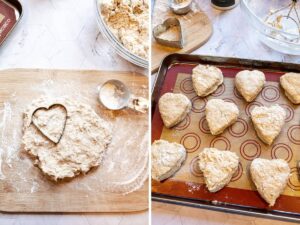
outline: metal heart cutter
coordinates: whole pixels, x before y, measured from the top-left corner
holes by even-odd
[[[55,104],[51,105],[47,107],[40,107],[36,109],[35,110],[32,114],[32,122],[35,127],[48,139],[54,143],[57,144],[59,143],[63,135],[66,126],[67,118],[67,110],[65,106],[61,104]]]
[[[158,43],[165,46],[176,48],[183,48],[184,43],[180,21],[176,18],[167,18],[163,23],[158,25],[153,28],[153,36]]]

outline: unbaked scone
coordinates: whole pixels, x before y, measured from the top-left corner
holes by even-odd
[[[265,76],[263,72],[256,70],[251,71],[247,70],[243,70],[238,73],[237,74],[235,78],[235,85],[240,94],[242,95],[247,102],[250,102],[254,100],[263,88],[265,83]]]
[[[259,138],[265,143],[269,145],[271,145],[276,137],[278,136],[284,124],[285,119],[286,117],[286,113],[284,109],[280,106],[276,104],[270,107],[260,106],[256,106],[251,112],[251,118],[254,125],[254,127]]]
[[[231,178],[238,168],[239,158],[237,154],[233,152],[223,150],[219,150],[215,148],[205,148],[199,155],[199,168],[203,173],[205,182],[207,187],[210,192],[217,192],[230,182]]]
[[[239,110],[237,106],[233,103],[229,102],[225,102],[224,100],[220,99],[212,99],[207,102],[205,110],[206,118],[211,134],[216,135],[217,135],[221,133],[228,127],[234,123],[237,119],[239,114]]]
[[[203,97],[208,95],[214,92],[218,87],[220,85],[223,83],[223,76],[222,71],[218,68],[214,66],[206,65],[201,65],[201,64],[197,66],[192,70],[192,80],[193,86],[195,91],[198,96]]]
[[[182,165],[186,158],[186,151],[183,145],[175,143],[171,143],[167,141],[163,140],[158,140],[153,143],[151,148],[152,164],[152,178],[158,181],[161,181],[166,179],[173,175]]]
[[[286,74],[280,77],[280,83],[285,92],[285,94],[290,101],[295,104],[300,104],[300,73],[286,73]]]
[[[181,122],[187,115],[190,111],[192,106],[190,101],[186,96],[182,94],[170,93],[165,93],[159,100],[159,101],[158,105],[160,114],[164,124],[167,128],[170,128]]]
[[[109,123],[99,117],[89,105],[67,98],[41,98],[34,101],[29,105],[24,114],[23,134],[22,141],[25,151],[31,155],[35,160],[34,162],[48,178],[55,180],[67,178],[72,178],[81,173],[86,173],[93,167],[99,166],[102,161],[105,152],[111,140],[111,127]],[[56,127],[60,127],[65,121],[65,126],[59,142],[55,143],[45,136],[43,132],[47,131],[47,135],[56,137],[61,130]],[[54,104],[58,104],[65,107],[66,111],[57,107],[49,107]],[[34,125],[32,122],[33,113],[35,118],[35,122],[38,126]],[[42,127],[45,129],[41,130],[37,127]],[[34,113],[38,109],[39,113]],[[67,118],[64,114],[67,113]],[[42,107],[45,109],[40,109]]]
[[[266,159],[258,158],[253,160],[250,167],[250,171],[252,179],[259,193],[262,197],[270,206],[274,206],[276,200],[284,190],[287,184],[290,174],[290,169],[288,164],[285,160],[279,159],[268,160]]]

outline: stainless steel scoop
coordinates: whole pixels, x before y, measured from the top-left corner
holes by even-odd
[[[122,82],[118,80],[108,80],[102,85],[101,86],[99,90],[99,99],[102,104],[107,108],[111,110],[119,110],[123,109],[127,107],[140,112],[145,113],[148,109],[148,100],[142,97],[138,97],[131,94],[127,86]]]

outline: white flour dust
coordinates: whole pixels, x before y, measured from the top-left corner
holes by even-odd
[[[196,191],[199,191],[201,186],[201,184],[196,184],[192,182],[186,182],[186,183],[188,186],[188,192],[193,193]]]
[[[50,79],[34,85],[21,93],[15,93],[14,91],[0,107],[0,133],[1,137],[0,144],[0,190],[9,190],[13,192],[33,193],[38,192],[44,192],[48,190],[55,192],[63,192],[75,190],[94,192],[105,191],[125,194],[136,190],[142,186],[148,177],[148,118],[147,114],[139,113],[129,110],[123,110],[117,114],[109,110],[104,109],[98,101],[98,97],[97,84],[82,84],[79,79],[73,81],[58,79],[59,80]],[[23,111],[31,101],[42,96],[50,97],[59,97],[68,96],[84,103],[90,104],[97,114],[104,119],[108,120],[113,126],[113,139],[104,157],[102,164],[85,175],[77,177],[70,181],[58,183],[52,182],[47,179],[38,168],[33,165],[33,161],[23,149],[21,143],[23,118]],[[141,88],[135,94],[147,96],[148,91],[147,87]],[[34,93],[30,95],[25,93]]]

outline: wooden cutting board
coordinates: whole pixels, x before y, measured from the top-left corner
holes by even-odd
[[[126,195],[119,191],[103,190],[95,187],[103,187],[101,174],[110,175],[107,179],[123,179],[125,175],[117,174],[113,171],[105,173],[106,169],[101,165],[85,175],[81,175],[71,180],[57,183],[47,180],[39,169],[33,166],[32,160],[28,156],[21,145],[15,144],[20,142],[20,138],[22,134],[22,113],[24,108],[33,100],[41,96],[41,94],[56,91],[52,94],[59,96],[65,94],[76,97],[78,93],[82,94],[87,103],[91,105],[95,112],[103,118],[109,120],[113,125],[113,140],[116,133],[130,125],[141,131],[128,145],[139,146],[143,135],[147,135],[148,125],[148,115],[132,111],[128,109],[113,112],[105,109],[98,101],[97,96],[98,91],[97,87],[109,79],[118,79],[127,84],[132,93],[148,98],[148,81],[147,77],[139,74],[127,72],[87,71],[41,70],[12,69],[0,71],[0,137],[8,137],[0,143],[2,148],[0,166],[0,210],[7,212],[126,212],[144,210],[148,208],[148,180],[140,188]],[[122,166],[130,173],[135,174],[134,168],[148,168],[146,163],[140,166],[130,162]],[[131,154],[136,154],[140,150],[131,147],[127,152],[123,152],[124,158],[136,158]],[[110,150],[114,152],[123,147],[116,140]],[[3,120],[11,122],[3,129]],[[109,157],[109,148],[105,157]],[[134,159],[137,164],[142,161]],[[116,139],[123,138],[119,135]],[[3,108],[9,107],[8,111]],[[9,136],[10,132],[15,135]],[[7,145],[3,144],[5,140]],[[125,183],[125,179],[121,182]]]
[[[152,27],[162,23],[166,19],[170,17],[175,17],[179,19],[181,24],[183,35],[184,42],[184,46],[182,49],[166,47],[157,43],[153,37],[152,40],[152,62],[151,67],[152,73],[156,72],[158,69],[162,60],[168,55],[172,53],[189,53],[197,49],[201,46],[208,41],[213,32],[213,27],[210,20],[206,14],[198,8],[196,0],[191,11],[185,15],[176,15],[170,10],[168,5],[168,1],[164,0],[156,0],[153,11],[152,21]]]
[[[212,35],[213,29],[211,22],[205,13],[197,6],[197,2],[195,0],[192,9],[188,14],[184,15],[177,15],[172,12],[168,5],[168,1],[162,0],[156,0],[153,11],[152,21],[152,28],[157,25],[162,23],[166,19],[170,17],[174,17],[178,18],[181,24],[182,32],[183,32],[184,46],[182,49],[166,47],[157,43],[153,37],[152,40],[152,62],[151,67],[152,73],[156,72],[162,60],[168,55],[172,53],[189,53],[195,50],[205,43],[210,37]]]

